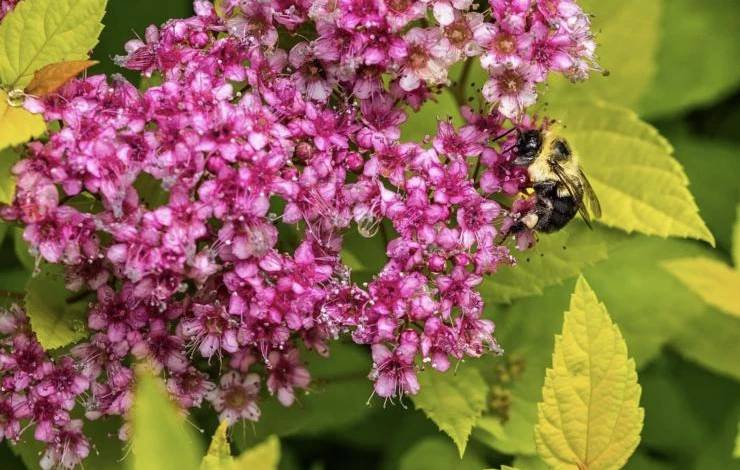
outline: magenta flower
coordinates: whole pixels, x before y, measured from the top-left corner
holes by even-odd
[[[31,417],[31,410],[25,397],[16,393],[0,397],[0,442],[4,439],[11,441],[16,441],[20,435],[21,429],[21,420]]]
[[[214,354],[221,358],[223,352],[235,353],[238,348],[237,336],[238,322],[236,318],[229,314],[225,306],[217,303],[212,305],[194,304],[191,308],[193,317],[189,319],[183,319],[181,323],[182,335],[191,341],[192,347],[197,347],[201,355],[206,358],[211,358]]]
[[[492,78],[484,84],[482,92],[487,101],[499,103],[500,112],[506,117],[515,118],[523,113],[524,109],[534,103],[537,97],[535,89],[534,72],[528,65],[521,64],[517,66],[506,64],[489,68]]]
[[[40,465],[42,469],[47,470],[54,468],[60,468],[71,469],[77,467],[90,452],[90,445],[82,432],[83,421],[79,420],[72,420],[64,425],[62,428],[55,432],[50,444],[41,457]]]
[[[277,351],[272,351],[267,360],[269,375],[266,382],[268,390],[271,394],[277,393],[277,397],[280,403],[284,406],[291,406],[295,400],[295,396],[294,387],[306,389],[310,382],[310,374],[307,368],[301,365],[299,353],[297,349],[292,349],[285,353],[281,353]]]
[[[393,352],[381,343],[372,345],[373,368],[369,377],[375,381],[374,390],[382,398],[402,397],[407,394],[415,395],[419,390],[419,385],[414,366],[414,359],[418,350],[417,344],[400,344]]]
[[[210,381],[205,373],[199,371],[193,367],[191,367],[181,373],[174,374],[167,382],[167,388],[171,395],[175,397],[180,405],[185,409],[200,406],[202,401],[206,395],[216,389],[216,385]]]
[[[260,379],[258,375],[254,374],[241,375],[236,372],[229,372],[221,376],[218,388],[206,394],[206,399],[208,399],[219,414],[219,419],[224,420],[231,426],[241,419],[246,419],[252,421],[257,421],[261,413],[257,403],[260,386]]]
[[[403,37],[407,44],[407,53],[399,82],[402,89],[406,91],[412,91],[418,88],[423,82],[429,85],[443,84],[447,79],[447,69],[454,59],[454,52],[448,40],[437,30],[426,30],[418,28],[413,28]]]
[[[44,351],[19,307],[0,315],[0,439],[20,440],[27,422],[35,426],[35,438],[47,444],[41,460],[44,468],[76,466],[90,451],[80,423],[69,416],[78,403],[87,419],[128,415],[133,401],[133,362],[140,359],[167,378],[167,391],[185,408],[199,407],[205,398],[228,423],[259,419],[260,383],[286,407],[296,402],[296,389],[308,389],[311,378],[297,344],[326,357],[332,341],[345,337],[372,349],[374,392],[385,399],[418,392],[416,365],[446,371],[453,362],[501,350],[494,339],[494,323],[481,317],[485,305],[478,288],[484,277],[515,261],[502,239],[535,199],[516,199],[511,210],[502,210],[497,198],[525,193],[532,187],[525,168],[512,165],[510,148],[518,135],[501,136],[511,128],[534,129],[542,126],[525,112],[537,100],[536,87],[555,72],[577,81],[598,69],[590,21],[573,0],[489,0],[489,9],[478,9],[471,0],[281,0],[221,2],[224,18],[218,16],[211,1],[194,1],[195,16],[147,28],[144,38],[129,41],[117,63],[146,77],[157,76],[157,84],[140,90],[121,76],[74,78],[50,96],[29,98],[23,106],[41,114],[50,125],[47,135],[22,147],[23,156],[11,169],[18,183],[13,203],[0,207],[0,219],[24,226],[24,237],[37,260],[62,267],[68,289],[97,294],[86,315],[91,335],[62,356]],[[463,106],[464,127],[442,120],[433,135],[411,139],[400,130],[405,121],[449,83],[450,66],[476,56],[488,75],[479,112]],[[347,236],[356,230],[362,237],[385,237],[383,268],[361,284],[346,262]],[[514,235],[520,250],[534,244],[534,233],[523,229]],[[118,435],[126,439],[130,428],[124,424]],[[5,2],[0,17],[17,2]]]

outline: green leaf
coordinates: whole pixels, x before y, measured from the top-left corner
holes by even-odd
[[[20,299],[23,299],[25,287],[28,281],[31,277],[31,273],[22,268],[6,268],[0,269],[0,285],[7,294],[0,294],[0,307],[9,308],[14,304],[18,304]]]
[[[555,335],[562,324],[562,312],[567,308],[569,295],[572,291],[572,281],[568,281],[564,285],[547,287],[542,296],[523,298],[509,306],[499,305],[488,305],[486,316],[496,322],[495,336],[505,350],[506,356],[517,358],[524,363],[524,372],[508,389],[511,394],[511,406],[508,411],[508,420],[502,424],[496,416],[485,416],[478,420],[472,438],[502,453],[534,455],[536,452],[533,427],[537,420],[536,404],[540,399],[546,368],[550,364]]]
[[[706,241],[713,245],[715,240],[699,216],[697,206],[687,187],[688,180],[680,165],[671,155],[672,149],[669,143],[652,127],[638,118],[636,114],[626,109],[600,102],[573,101],[553,109],[552,115],[564,123],[563,135],[569,139],[579,154],[583,168],[600,200],[603,212],[601,223],[630,232],[636,231],[651,235],[687,237]]]
[[[718,423],[716,427],[717,431],[713,439],[708,442],[694,464],[691,470],[720,469],[736,469],[740,467],[733,454],[734,452],[738,427],[738,420],[740,420],[740,405],[734,408],[731,413]]]
[[[685,331],[694,329],[693,324],[710,313],[702,301],[682,287],[680,283],[659,266],[662,261],[684,256],[711,256],[712,251],[704,246],[686,240],[672,239],[665,240],[643,236],[634,236],[611,251],[607,260],[585,270],[585,274],[601,300],[609,305],[610,314],[619,325],[638,367],[644,366],[660,354],[661,349]],[[562,324],[562,312],[568,307],[568,298],[574,283],[568,280],[564,285],[545,288],[541,296],[521,299],[510,306],[488,305],[487,317],[496,322],[496,338],[506,351],[506,356],[520,358],[525,365],[524,374],[511,385],[512,403],[509,413],[510,419],[503,425],[494,417],[485,416],[478,421],[473,438],[501,452],[511,454],[531,454],[535,452],[532,431],[536,418],[536,403],[539,399],[545,371],[550,362],[550,352],[553,347],[553,337]],[[711,332],[707,330],[696,335],[710,343],[713,337],[722,338],[720,348],[733,350],[719,361],[726,369],[735,361],[734,369],[739,370],[740,358],[731,345],[732,339],[740,335],[738,330]]]
[[[740,350],[737,346],[738,338],[740,338],[740,319],[728,315],[712,308],[708,308],[699,315],[693,317],[685,324],[683,328],[672,337],[671,344],[680,354],[714,372],[740,380]]]
[[[737,37],[737,32],[740,28],[740,3],[720,0],[670,0],[664,2],[663,15],[660,26],[661,38],[657,56],[657,72],[648,91],[644,95],[639,107],[640,113],[651,117],[668,116],[701,104],[713,102],[732,92],[740,82],[740,70],[729,57],[740,57],[740,42]],[[707,47],[697,47],[697,37]]]
[[[625,468],[632,470],[680,470],[681,467],[666,461],[665,460],[662,455],[655,457],[642,450],[642,446],[640,446],[630,458]]]
[[[30,254],[28,243],[23,237],[24,229],[19,227],[14,227],[12,231],[13,233],[14,250],[17,258],[21,265],[30,272],[34,272],[36,269],[36,258]]]
[[[607,258],[608,252],[600,230],[592,231],[587,229],[579,221],[571,224],[564,230],[551,234],[539,234],[539,239],[534,249],[511,253],[517,258],[517,264],[513,266],[502,266],[497,273],[485,278],[480,288],[484,300],[499,303],[508,303],[516,299],[542,293],[545,287],[556,285],[581,273],[584,268]]]
[[[520,455],[534,454],[536,450],[533,438],[533,425],[537,420],[535,399],[529,400],[523,397],[512,394],[512,402],[514,406],[509,410],[507,423],[502,423],[498,416],[483,416],[476,423],[472,436],[476,440],[502,453]]]
[[[342,260],[354,271],[378,273],[387,261],[387,257],[385,253],[385,245],[379,232],[373,238],[366,238],[359,234],[357,230],[352,230],[344,236],[342,251]]]
[[[740,146],[716,140],[703,139],[676,132],[670,132],[666,135],[675,148],[675,155],[685,170],[691,183],[691,192],[695,197],[701,213],[709,229],[716,238],[718,246],[730,253],[732,243],[732,227],[735,216],[733,209],[738,202],[740,184],[737,177],[740,172]]]
[[[248,450],[235,459],[234,463],[229,467],[223,467],[232,470],[277,470],[280,459],[280,442],[276,436],[270,436],[267,440],[251,449]]]
[[[12,204],[15,192],[16,184],[16,178],[11,172],[12,167],[19,160],[19,155],[10,148],[0,150],[0,203],[9,205]]]
[[[485,467],[485,462],[473,454],[467,455],[463,458],[458,456],[454,448],[449,442],[438,437],[429,437],[418,442],[405,453],[401,458],[398,466],[399,470],[426,470],[433,469],[456,470],[480,470]]]
[[[708,307],[661,267],[661,263],[680,257],[712,256],[713,249],[685,240],[673,239],[663,240],[652,237],[638,236],[611,252],[609,260],[585,271],[590,283],[602,301],[608,305],[610,314],[618,324],[627,341],[630,352],[640,368],[659,355],[661,349],[695,320],[706,314]]]
[[[740,318],[740,273],[721,262],[701,257],[673,260],[663,263],[663,267],[675,277],[687,288],[702,299],[708,304],[713,306],[730,315]]]
[[[199,438],[185,422],[173,402],[169,399],[161,381],[144,372],[137,376],[137,384],[132,416],[132,454],[128,460],[128,469],[133,470],[198,470],[202,453]]]
[[[731,417],[738,403],[737,397],[740,396],[740,383],[716,375],[690,362],[684,360],[669,351],[665,351],[663,355],[640,374],[640,382],[643,388],[642,404],[646,410],[646,418],[642,436],[642,447],[652,450],[654,455],[665,456],[668,463],[673,463],[675,468],[688,468],[718,436],[721,424]],[[710,468],[727,468],[718,466]],[[633,467],[629,463],[627,468]]]
[[[550,81],[550,88],[544,95],[548,102],[556,102],[564,98],[590,96],[603,99],[629,107],[635,106],[648,89],[656,72],[655,57],[659,41],[659,22],[663,2],[659,0],[584,0],[579,3],[585,12],[594,14],[592,29],[596,34],[598,62],[601,67],[609,71],[608,77],[600,76],[596,73],[586,82],[572,83],[561,76],[555,74]]]
[[[515,467],[524,470],[549,470],[549,467],[537,456],[517,456],[513,463]]]
[[[740,458],[740,419],[738,422],[737,430],[737,434],[735,442],[735,446],[733,452],[733,457],[737,459],[738,458]]]
[[[105,12],[106,0],[24,0],[18,4],[14,10],[6,16],[0,26],[0,83],[13,88],[23,88],[29,83],[35,71],[47,65],[64,61],[87,59],[88,53],[97,43],[102,27],[101,20]]]
[[[219,470],[224,469],[231,465],[233,461],[230,447],[227,436],[228,422],[222,421],[215,432],[205,456],[201,462],[200,470]]]
[[[4,91],[0,89],[0,150],[24,143],[32,138],[42,135],[46,131],[46,127],[43,117],[39,114],[34,114],[19,106],[11,106],[8,101],[8,94]],[[15,191],[15,184],[9,187],[4,182],[0,196],[3,200],[13,197],[9,190]],[[7,152],[4,152],[0,155],[3,159],[8,158]]]
[[[298,394],[296,403],[290,407],[284,407],[275,399],[264,400],[260,403],[261,415],[260,421],[254,424],[254,431],[247,433],[234,433],[233,442],[239,450],[244,450],[274,434],[280,436],[298,435],[310,436],[340,428],[359,420],[370,412],[367,401],[372,392],[372,385],[366,377],[373,364],[366,350],[354,345],[333,344],[331,348],[331,356],[325,359],[314,355],[309,363],[312,379],[311,389],[303,394]]]
[[[9,228],[9,225],[3,222],[0,222],[0,245],[1,247],[5,239],[5,237]],[[4,271],[6,269],[0,269],[0,271]]]
[[[736,208],[736,215],[735,224],[733,228],[732,249],[732,259],[736,270],[740,270],[740,204],[738,204]]]
[[[616,470],[622,467],[638,445],[645,412],[639,405],[641,389],[637,381],[635,362],[628,357],[627,346],[622,335],[586,281],[581,276],[576,285],[569,311],[565,313],[562,334],[556,337],[552,368],[547,370],[542,400],[538,405],[538,422],[534,429],[538,454],[550,466],[557,469],[583,468],[594,470]]]
[[[418,113],[410,110],[408,120],[401,126],[402,134],[401,140],[405,141],[422,142],[426,136],[434,137],[437,134],[438,120],[446,120],[451,118],[453,123],[456,127],[462,125],[463,122],[456,102],[452,94],[449,91],[445,90],[434,96],[434,101],[429,101],[424,104]]]
[[[420,392],[412,398],[415,406],[423,411],[440,429],[451,437],[457,447],[460,457],[464,455],[469,437],[476,422],[486,408],[486,403],[489,387],[476,368],[468,366],[461,366],[454,372],[441,373],[430,368],[419,374]]]
[[[31,279],[26,286],[25,309],[30,320],[31,326],[40,344],[46,349],[53,349],[68,345],[86,336],[86,321],[87,303],[83,301],[69,303],[70,293],[65,289],[63,276],[59,271],[47,269]]]

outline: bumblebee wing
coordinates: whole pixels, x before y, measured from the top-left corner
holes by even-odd
[[[583,187],[584,193],[584,198],[588,203],[590,211],[594,218],[601,218],[601,209],[599,201],[590,183],[583,172],[579,168],[579,172]]]
[[[579,191],[576,190],[574,184],[559,164],[553,164],[552,167],[553,171],[557,176],[560,181],[566,188],[576,203],[578,211],[582,217],[587,226],[592,230],[591,218],[587,209],[583,201],[583,197],[578,197]],[[585,192],[585,187],[588,183],[583,184]]]

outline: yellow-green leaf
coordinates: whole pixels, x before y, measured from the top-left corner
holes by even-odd
[[[16,186],[16,179],[11,170],[13,166],[19,159],[19,155],[10,148],[0,150],[0,203],[11,205],[14,197]]]
[[[442,373],[430,368],[418,375],[421,389],[417,395],[413,397],[413,401],[417,408],[422,409],[429,418],[444,432],[450,436],[456,445],[460,456],[464,454],[468,439],[476,422],[486,408],[486,399],[489,388],[478,370],[472,367],[461,366],[456,372],[450,371]]]
[[[53,349],[68,345],[86,336],[86,321],[87,303],[83,301],[69,303],[70,293],[66,290],[62,273],[48,268],[29,281],[26,287],[25,302],[25,309],[38,340],[45,349]]]
[[[733,455],[734,458],[740,458],[740,422],[738,422],[738,428]]]
[[[572,83],[560,75],[554,75],[550,81],[550,88],[544,95],[548,102],[552,102],[567,97],[588,95],[626,106],[636,105],[648,89],[656,70],[655,57],[659,41],[659,25],[662,6],[662,0],[584,0],[579,2],[585,12],[595,15],[593,19],[592,30],[596,32],[598,62],[601,67],[609,71],[609,75],[604,77],[595,73],[587,82]]]
[[[663,267],[667,270],[691,291],[697,295],[707,303],[733,316],[740,317],[740,272],[734,270],[722,262],[702,257],[670,260],[663,263]]]
[[[559,104],[551,110],[551,115],[562,121],[564,127],[562,132],[571,142],[579,155],[581,163],[601,203],[603,214],[600,222],[630,232],[636,231],[651,235],[687,237],[706,241],[713,245],[714,238],[699,215],[697,206],[687,186],[688,180],[681,166],[672,156],[672,147],[652,126],[640,120],[636,114],[624,108],[600,102],[580,101],[572,101]]]
[[[535,439],[539,456],[554,470],[615,470],[621,468],[638,445],[645,412],[639,405],[641,389],[638,383],[634,360],[629,358],[625,342],[617,326],[613,324],[605,308],[583,278],[579,278],[571,302],[569,311],[565,313],[562,334],[556,336],[552,368],[547,370],[542,400],[538,405],[538,422],[535,428]]]
[[[732,257],[734,265],[736,270],[740,270],[740,204],[738,204],[736,208],[736,219],[735,223],[733,227],[732,240]]]
[[[174,404],[169,398],[160,381],[143,371],[137,377],[137,384],[132,416],[132,454],[128,459],[128,470],[197,470],[202,456],[200,441],[190,425],[186,423]]]
[[[35,72],[31,81],[27,86],[25,90],[26,93],[37,96],[44,96],[54,92],[70,80],[90,67],[98,63],[98,61],[88,60],[79,60],[77,61],[65,61],[47,65],[43,67]]]
[[[6,16],[0,25],[0,83],[13,88],[23,88],[30,82],[34,72],[49,64],[65,61],[87,59],[89,51],[97,44],[102,27],[101,20],[105,12],[106,0],[24,0],[18,4],[14,10]]]
[[[456,470],[480,470],[485,467],[485,462],[477,455],[473,452],[469,452],[463,457],[458,456],[453,445],[449,441],[439,437],[434,436],[425,438],[414,443],[401,457],[397,466],[398,470],[429,470],[433,469]]]
[[[496,274],[485,278],[481,286],[481,292],[485,300],[500,303],[509,303],[513,300],[524,297],[541,294],[545,287],[558,284],[579,274],[584,268],[607,258],[608,250],[599,230],[593,231],[589,230],[579,221],[575,221],[564,230],[551,234],[541,234],[535,248],[522,252],[512,251],[518,262],[513,266],[501,266]]]
[[[30,139],[41,135],[46,131],[46,126],[42,116],[39,114],[33,114],[19,106],[11,106],[8,101],[8,94],[4,91],[0,89],[0,150],[24,143]]]
[[[233,464],[229,467],[223,467],[232,470],[277,470],[280,460],[280,444],[279,439],[275,436],[271,436],[262,443],[246,451],[236,458]]]
[[[207,452],[201,463],[200,470],[222,470],[227,468],[232,464],[233,460],[231,453],[230,445],[228,441],[227,434],[228,422],[222,421],[213,436]]]

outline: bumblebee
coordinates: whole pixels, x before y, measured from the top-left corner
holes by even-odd
[[[591,228],[591,217],[598,218],[602,215],[598,199],[585,175],[579,166],[577,157],[568,142],[552,129],[547,131],[531,130],[521,132],[513,148],[515,155],[514,164],[528,167],[529,178],[533,184],[536,201],[533,208],[519,217],[512,226],[509,232],[516,233],[527,228],[541,232],[548,233],[560,230],[572,220],[576,213],[580,213],[586,224]]]

